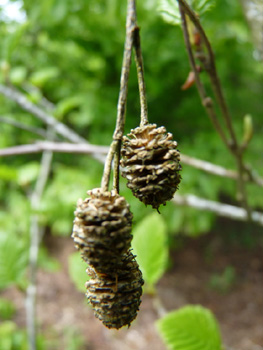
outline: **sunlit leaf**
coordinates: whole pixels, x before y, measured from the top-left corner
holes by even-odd
[[[138,262],[142,271],[145,282],[149,284],[149,285],[153,285],[158,282],[158,281],[163,274],[167,266],[168,253],[167,236],[167,228],[165,223],[161,215],[157,213],[153,213],[145,218],[137,225],[133,231],[134,237],[132,242],[132,246]]]
[[[201,306],[194,306],[190,305],[180,309],[177,311],[172,311],[162,318],[158,320],[156,324],[162,338],[169,349],[174,350],[221,350],[222,344],[220,332],[215,318],[211,311]]]

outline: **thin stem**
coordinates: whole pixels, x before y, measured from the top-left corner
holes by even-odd
[[[126,34],[122,67],[120,83],[120,89],[118,101],[117,112],[117,116],[115,130],[113,136],[113,140],[105,163],[101,186],[104,191],[108,191],[111,169],[112,161],[118,149],[123,137],[125,123],[126,109],[128,90],[128,83],[131,63],[132,51],[134,40],[134,33],[136,26],[136,7],[135,0],[128,0],[127,10],[126,25]],[[114,170],[114,186],[117,190],[118,186],[117,184],[119,177],[119,164],[115,163]],[[117,155],[117,163],[119,161]]]
[[[113,189],[115,189],[119,194],[119,180],[120,174],[119,168],[120,160],[121,142],[119,139],[118,142],[116,149],[114,160],[114,172],[113,185]]]
[[[221,126],[218,121],[216,113],[213,106],[213,102],[211,98],[207,96],[203,85],[200,79],[198,69],[197,69],[192,49],[185,15],[184,10],[179,0],[179,8],[181,16],[182,22],[182,26],[184,37],[186,47],[191,67],[194,73],[197,87],[202,103],[206,110],[208,115],[210,118],[216,130],[220,136],[225,145],[229,148],[229,144],[228,143],[225,135]]]
[[[30,228],[30,239],[29,262],[29,285],[27,289],[26,305],[27,327],[29,350],[36,350],[36,333],[37,335],[36,326],[36,294],[37,288],[36,283],[37,269],[37,265],[39,249],[40,244],[43,232],[40,226],[38,221],[39,219],[37,214],[32,214],[30,218],[31,223]],[[37,211],[39,207],[44,188],[47,182],[51,166],[53,154],[51,151],[44,151],[42,156],[40,170],[37,181],[36,186],[32,194],[31,199],[31,205],[32,211]]]
[[[0,117],[0,123],[8,124],[20,129],[33,133],[44,138],[48,137],[47,136],[47,134],[45,130],[40,128],[32,127],[23,123],[21,123],[11,118],[7,117]]]
[[[251,220],[250,211],[251,211],[248,204],[247,195],[245,187],[245,183],[243,175],[245,171],[245,167],[243,163],[243,153],[241,147],[238,145],[235,133],[232,125],[232,121],[223,95],[220,81],[217,74],[214,55],[211,45],[201,25],[199,20],[195,14],[184,0],[178,0],[179,7],[181,16],[185,42],[192,69],[195,73],[197,89],[198,89],[203,105],[205,105],[208,114],[212,120],[213,124],[224,143],[236,159],[238,171],[238,194],[240,201],[247,212],[247,218]],[[186,13],[197,29],[208,51],[209,60],[204,65],[207,72],[210,78],[212,87],[223,117],[226,123],[226,125],[231,137],[231,142],[229,143],[218,121],[213,108],[212,98],[205,97],[205,91],[199,77],[198,70],[197,70],[190,40],[185,15]],[[203,104],[208,99],[208,105]]]
[[[108,154],[109,148],[108,146],[101,146],[89,144],[76,144],[60,142],[40,141],[33,144],[21,145],[0,149],[0,157],[4,157],[28,154],[39,153],[45,151],[50,151],[58,153],[87,154],[99,154],[103,155]],[[239,175],[236,171],[224,168],[224,167],[199,159],[192,157],[186,155],[181,153],[180,157],[182,163],[203,171],[207,173],[235,180],[237,180]],[[244,181],[254,183],[260,187],[263,187],[263,178],[259,177],[248,165],[245,165],[243,177]]]
[[[209,59],[204,68],[208,71],[212,86],[214,92],[219,106],[222,112],[222,115],[225,121],[231,136],[231,147],[237,148],[237,142],[230,115],[222,90],[220,80],[217,73],[215,62],[214,54],[211,45],[201,24],[198,18],[194,12],[184,0],[177,0],[181,9],[187,14],[197,29],[206,47],[208,52],[208,57]]]
[[[134,33],[134,40],[135,58],[137,71],[139,90],[140,99],[141,111],[141,115],[140,119],[141,119],[140,125],[142,126],[148,124],[148,111],[146,93],[146,86],[144,76],[144,71],[143,60],[140,41],[140,31],[139,27],[136,27]]]

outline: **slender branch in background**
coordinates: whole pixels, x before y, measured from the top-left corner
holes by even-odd
[[[140,119],[141,119],[140,125],[143,126],[147,124],[148,124],[148,111],[146,93],[146,86],[144,77],[144,73],[143,60],[140,41],[140,31],[139,27],[136,27],[134,33],[134,41],[135,57],[137,72],[139,89],[140,99],[141,111],[141,115]]]
[[[179,7],[180,11],[185,42],[187,51],[192,69],[194,71],[198,90],[203,104],[205,106],[208,113],[213,122],[214,127],[221,137],[223,141],[235,158],[239,175],[237,184],[238,186],[237,197],[243,207],[247,212],[247,219],[250,220],[251,218],[250,212],[251,210],[248,204],[247,196],[244,177],[246,170],[246,168],[243,162],[243,149],[238,145],[228,108],[223,95],[220,81],[217,74],[214,55],[209,41],[196,15],[184,0],[178,0]],[[196,66],[187,26],[185,14],[187,14],[197,29],[208,51],[208,61],[203,59],[204,66],[210,78],[216,100],[221,110],[222,115],[226,123],[226,125],[231,137],[231,142],[228,142],[222,128],[221,127],[216,117],[215,113],[211,114],[211,110],[209,111],[213,105],[211,98],[204,98],[204,89],[199,77],[199,73]],[[203,102],[208,99],[208,106]]]
[[[222,140],[228,149],[230,147],[224,132],[219,122],[214,108],[212,99],[207,96],[205,89],[200,79],[199,72],[196,65],[193,52],[190,41],[190,39],[186,19],[184,11],[180,0],[179,3],[179,8],[181,16],[183,33],[186,47],[191,67],[191,68],[195,75],[196,84],[202,104],[206,110],[209,117],[216,130],[220,136]]]
[[[103,190],[108,190],[111,170],[111,166],[113,158],[117,151],[119,152],[123,135],[125,123],[126,109],[128,90],[128,83],[131,63],[132,51],[134,40],[134,33],[136,26],[136,7],[135,0],[128,0],[127,8],[126,27],[126,33],[123,60],[121,73],[120,86],[119,99],[118,97],[117,116],[115,130],[113,136],[113,141],[110,148],[105,164],[104,171],[102,179],[101,186]],[[119,189],[117,184],[119,177],[119,167],[115,162],[114,171],[114,185],[115,189]],[[118,154],[116,158],[119,158]]]
[[[20,107],[36,117],[42,121],[51,128],[56,131],[56,133],[62,136],[72,142],[77,143],[88,143],[86,140],[64,124],[56,120],[51,114],[47,113],[42,109],[38,106],[34,104],[30,101],[21,93],[15,89],[8,87],[4,85],[0,84],[0,94],[4,95],[7,98],[17,103]],[[104,163],[105,157],[99,154],[94,156],[94,158]]]
[[[220,216],[240,221],[247,221],[247,213],[245,209],[238,207],[209,200],[197,197],[197,196],[189,194],[190,195],[180,195],[176,194],[172,200],[172,202],[178,205],[192,207],[200,210],[209,211],[214,213]],[[263,213],[255,211],[251,211],[251,221],[262,226],[263,226]]]
[[[108,146],[101,146],[89,144],[76,144],[60,142],[40,141],[33,144],[21,145],[0,149],[0,157],[4,157],[11,156],[27,154],[38,153],[42,152],[46,150],[58,153],[88,154],[106,154],[110,151]],[[207,173],[235,180],[237,180],[239,176],[237,172],[209,162],[185,155],[181,153],[181,163],[182,163],[203,171]],[[254,183],[259,186],[263,188],[263,178],[259,177],[254,171],[252,173],[251,169],[246,169],[247,173],[243,176],[245,181]]]
[[[36,337],[37,333],[36,328],[36,294],[37,288],[36,284],[37,270],[37,265],[40,242],[41,242],[43,231],[39,225],[38,220],[39,219],[37,214],[32,214],[30,218],[30,239],[29,262],[29,285],[27,289],[26,302],[26,308],[27,326],[28,338],[29,350],[36,350]],[[32,212],[36,212],[39,208],[41,199],[45,186],[47,182],[50,171],[52,161],[53,153],[50,151],[44,151],[42,155],[39,174],[34,191],[31,196],[31,206]]]
[[[17,155],[36,153],[46,151],[50,151],[60,153],[69,153],[99,155],[106,155],[109,150],[109,146],[100,146],[88,144],[77,144],[57,142],[45,141],[39,141],[34,144],[30,144],[10,147],[2,149],[0,149],[0,157],[12,156]]]
[[[0,123],[3,123],[8,124],[20,129],[33,133],[44,138],[46,138],[47,134],[45,130],[40,128],[32,127],[23,123],[17,121],[11,118],[7,117],[0,117]]]

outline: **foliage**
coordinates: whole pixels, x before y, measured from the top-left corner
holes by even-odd
[[[7,320],[7,319],[11,319],[15,312],[15,307],[13,303],[7,299],[3,298],[0,298],[0,319]]]
[[[20,284],[22,279],[24,276],[25,270],[27,265],[28,253],[27,247],[22,240],[17,237],[11,234],[8,235],[4,233],[1,233],[0,238],[0,289],[6,288],[8,286],[12,284]]]
[[[167,229],[165,223],[160,215],[156,213],[153,213],[140,222],[133,230],[134,238],[133,236],[132,246],[141,270],[142,270],[144,281],[150,286],[152,286],[157,283],[157,282],[163,274],[167,266],[168,254]]]
[[[209,282],[209,286],[214,289],[222,293],[227,293],[233,286],[236,281],[236,272],[234,267],[232,266],[227,266],[221,274],[220,273],[212,275]]]
[[[159,0],[159,5],[158,9],[161,15],[165,21],[171,24],[178,25],[180,25],[180,13],[177,0]],[[197,13],[200,15],[202,15],[212,8],[215,4],[215,0],[188,0],[187,2],[192,9]]]
[[[171,312],[157,321],[157,327],[162,338],[170,350],[221,350],[222,346],[221,337],[217,323],[212,313],[207,309],[201,306],[196,306],[190,305]]]

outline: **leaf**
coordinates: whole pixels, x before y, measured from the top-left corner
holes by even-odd
[[[180,25],[181,21],[180,17],[180,13],[177,0],[159,0],[159,3],[158,10],[165,21],[171,24],[176,25]],[[206,12],[211,9],[211,7],[215,5],[215,0],[189,0],[188,3],[189,5],[199,16],[204,14]]]
[[[158,10],[165,21],[171,24],[176,25],[180,25],[180,14],[177,2],[176,0],[159,0],[159,3]]]
[[[134,232],[134,237],[132,242],[132,246],[143,274],[144,279],[146,283],[152,286],[157,283],[157,282],[163,274],[167,266],[168,256],[168,247],[166,234],[167,232],[167,228],[165,223],[161,215],[155,213],[148,216],[144,219],[135,227]]]
[[[58,103],[55,111],[55,115],[59,118],[61,118],[70,111],[78,107],[82,104],[84,100],[83,96],[79,95],[74,95],[64,99]]]
[[[156,322],[157,328],[166,345],[173,350],[221,350],[222,344],[220,332],[216,319],[210,310],[198,305],[190,305],[171,312]]]
[[[68,263],[69,274],[71,279],[74,283],[76,287],[79,291],[84,292],[86,291],[85,284],[89,277],[86,272],[86,270],[88,266],[83,260],[82,261],[80,255],[77,251],[69,256]]]
[[[9,300],[5,298],[0,298],[0,318],[3,319],[8,320],[6,319],[11,319],[15,312],[15,305]]]
[[[39,163],[37,162],[29,162],[19,168],[18,171],[18,184],[21,186],[25,186],[36,180],[38,175],[39,169]]]
[[[30,82],[38,87],[43,87],[46,83],[52,79],[57,78],[58,74],[59,76],[59,71],[57,67],[45,67],[33,73],[30,78]]]
[[[19,284],[24,273],[27,265],[28,257],[28,253],[24,243],[15,235],[11,234],[6,235],[5,233],[1,232],[0,235],[0,289],[6,288],[8,286],[12,284]]]

